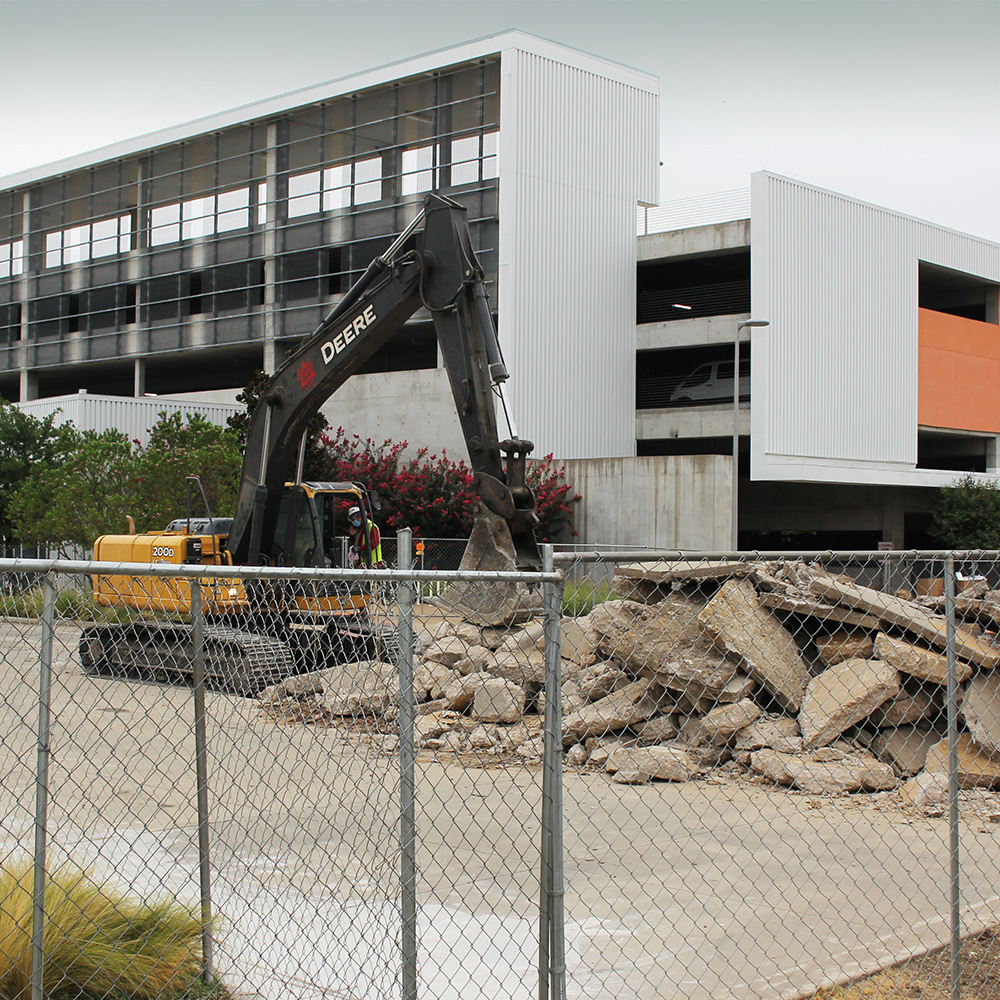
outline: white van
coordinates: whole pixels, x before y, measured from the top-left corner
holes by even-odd
[[[689,375],[683,379],[675,390],[671,393],[670,400],[672,404],[694,403],[706,401],[731,401],[733,397],[733,381],[734,361],[710,361],[699,366]],[[749,360],[741,360],[740,365],[739,393],[741,398],[750,395],[750,369]]]

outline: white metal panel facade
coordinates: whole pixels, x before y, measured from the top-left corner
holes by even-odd
[[[553,453],[562,458],[631,456],[635,454],[634,406],[635,362],[635,214],[637,202],[656,202],[658,165],[657,82],[636,72],[633,80],[611,79],[580,55],[576,66],[567,61],[568,51],[554,45],[551,52],[513,48],[501,52],[501,107],[499,309],[501,342],[512,375],[509,396],[518,431],[536,442],[536,454]]]
[[[752,176],[751,250],[751,293],[753,318],[771,321],[768,328],[752,330],[752,479],[937,486],[954,480],[953,474],[917,468],[918,318],[918,273],[921,260],[1000,281],[1000,246],[773,174],[761,172]]]
[[[172,415],[179,412],[184,419],[189,414],[197,413],[218,426],[225,426],[228,417],[245,410],[242,405],[168,399],[164,397],[147,397],[137,398],[82,393],[70,395],[45,398],[14,404],[22,411],[41,420],[53,413],[58,413],[56,424],[72,422],[78,430],[102,431],[113,428],[120,430],[130,439],[147,445],[150,431],[162,412]]]

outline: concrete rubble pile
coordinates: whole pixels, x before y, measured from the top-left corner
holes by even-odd
[[[946,736],[947,628],[942,599],[891,594],[802,562],[758,562],[644,563],[616,567],[612,598],[586,616],[561,621],[563,744],[567,764],[607,772],[615,782],[686,781],[724,766],[815,794],[898,790],[904,804],[927,809],[947,795],[948,748]],[[418,740],[424,749],[540,760],[544,711],[544,635],[541,621],[486,627],[434,609],[418,606],[414,668]],[[1000,593],[978,582],[964,586],[956,601],[956,673],[959,684],[959,783],[962,788],[1000,789],[1000,670]],[[288,679],[260,696],[265,711],[278,718],[360,718],[382,722],[381,746],[392,750],[398,695],[396,668],[389,664],[364,662]]]

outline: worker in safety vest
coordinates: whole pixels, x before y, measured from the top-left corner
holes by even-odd
[[[360,507],[354,506],[347,512],[350,524],[349,539],[348,560],[351,567],[356,567],[360,564],[370,567],[379,567],[383,564],[379,530],[371,519],[367,519],[367,540],[362,520],[363,514]],[[368,540],[371,544],[371,549],[369,554]]]

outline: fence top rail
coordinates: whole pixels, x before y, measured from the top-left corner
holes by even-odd
[[[0,559],[0,572],[104,576],[137,576],[207,580],[218,579],[248,579],[298,581],[321,580],[346,582],[367,581],[460,582],[472,581],[491,582],[558,583],[562,578],[559,572],[514,571],[359,569],[303,567],[222,566],[100,562],[80,560]]]
[[[557,565],[586,562],[653,562],[676,561],[696,562],[729,560],[742,561],[777,559],[841,560],[854,561],[875,559],[892,561],[911,560],[944,561],[949,558],[959,561],[1000,561],[1000,551],[994,550],[802,550],[700,550],[596,549],[587,551],[556,551],[552,558]]]

